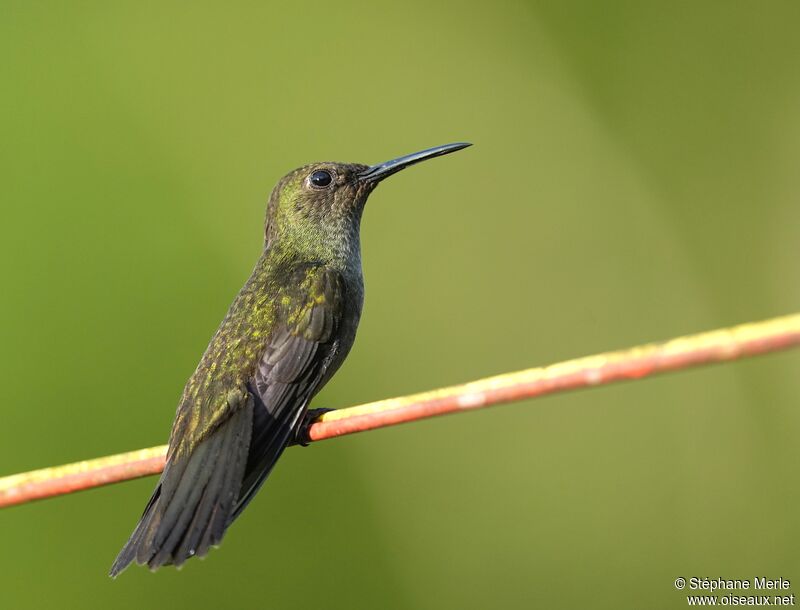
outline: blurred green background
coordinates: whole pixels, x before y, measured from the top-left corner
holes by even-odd
[[[467,2],[336,3],[2,2],[0,6],[0,254],[2,258],[0,475],[166,442],[179,392],[260,251],[265,200],[275,181],[292,168],[317,159],[375,163],[429,146],[469,139],[474,148],[406,171],[382,185],[367,207],[362,230],[367,299],[358,340],[343,369],[316,401],[316,406],[341,407],[634,344],[800,310],[800,171],[800,4],[793,2]],[[800,353],[784,354],[379,431],[290,450],[218,551],[180,571],[131,569],[114,583],[105,574],[151,493],[152,478],[0,512],[2,608],[623,608],[673,608],[687,603],[671,584],[677,576],[800,578],[798,503]]]

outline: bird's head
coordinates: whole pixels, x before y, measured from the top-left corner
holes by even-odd
[[[306,165],[287,174],[273,189],[267,209],[266,230],[267,246],[277,240],[308,252],[319,251],[321,255],[333,248],[338,251],[353,239],[357,241],[361,215],[368,196],[382,180],[416,163],[463,149],[471,144],[465,143],[455,143],[428,149],[372,166],[348,163],[322,162]]]

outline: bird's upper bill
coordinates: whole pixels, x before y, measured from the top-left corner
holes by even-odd
[[[376,183],[412,165],[422,161],[454,152],[465,148],[472,145],[471,143],[461,142],[438,146],[404,156],[369,167],[358,175],[358,180],[368,183]]]

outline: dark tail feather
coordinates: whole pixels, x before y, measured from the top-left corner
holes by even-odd
[[[134,531],[128,541],[118,555],[111,568],[109,574],[113,579],[120,573],[135,559],[144,531],[148,529],[152,520],[159,518],[159,511],[153,509],[159,498],[161,488],[160,483],[156,488],[144,511],[142,516]]]
[[[211,547],[220,543],[227,528],[252,499],[269,474],[289,442],[305,408],[281,408],[273,416],[257,394],[247,405],[239,410],[194,449],[190,455],[169,461],[158,485],[132,535],[112,565],[110,576],[115,577],[134,561],[154,570],[164,565],[180,566],[193,556],[203,557]],[[304,405],[308,395],[298,396],[296,386],[276,383],[269,387],[270,404]]]
[[[205,556],[210,547],[220,543],[227,527],[232,520],[233,507],[238,497],[245,470],[252,429],[253,403],[249,401],[195,448],[188,456],[177,458],[167,465],[159,483],[136,528],[112,566],[109,576],[116,577],[134,560],[140,564],[147,564],[152,571],[164,565],[174,564],[179,566],[192,556]]]

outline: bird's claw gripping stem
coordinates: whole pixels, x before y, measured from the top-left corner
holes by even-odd
[[[321,408],[314,409],[309,409],[304,415],[296,430],[290,445],[300,445],[304,447],[308,446],[311,441],[309,434],[309,427],[320,417],[326,413],[334,410],[335,409]]]

